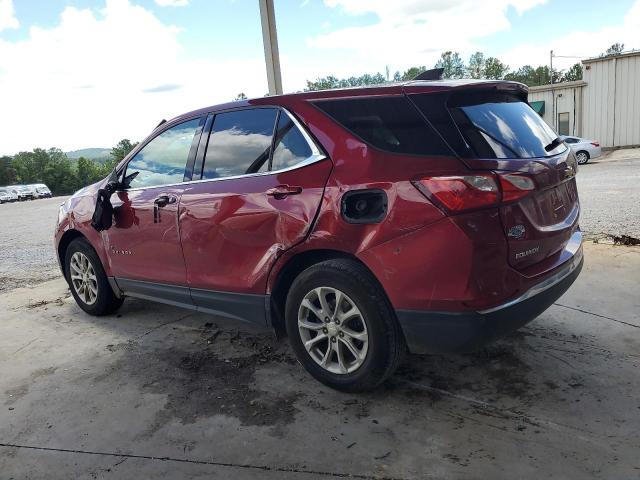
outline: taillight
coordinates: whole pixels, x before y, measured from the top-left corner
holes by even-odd
[[[532,179],[523,175],[511,174],[499,174],[498,177],[500,181],[500,185],[502,190],[502,201],[507,202],[520,199],[535,189],[535,185]]]
[[[531,178],[518,174],[500,174],[486,173],[488,174],[425,177],[413,182],[418,190],[444,208],[453,213],[487,207],[496,206],[501,202],[511,202],[522,198],[535,189],[535,183]]]
[[[413,183],[425,195],[432,198],[452,212],[460,212],[466,210],[494,205],[498,204],[500,193],[494,175],[490,174],[480,175],[450,176],[426,177]]]
[[[595,146],[593,147],[598,147],[600,146],[599,142],[591,142],[591,145]]]

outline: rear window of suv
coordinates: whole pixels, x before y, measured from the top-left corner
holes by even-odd
[[[563,152],[567,147],[561,142],[553,142],[558,137],[553,131],[535,112],[528,104],[515,95],[499,92],[454,92],[450,97],[443,95],[419,94],[411,97],[424,114],[440,132],[449,144],[463,157],[488,158],[510,158],[523,159],[553,156]]]
[[[426,155],[453,155],[451,151],[436,132],[428,125],[418,111],[405,96],[396,96],[392,97],[366,97],[317,101],[313,104],[365,142],[381,150],[401,154]]]

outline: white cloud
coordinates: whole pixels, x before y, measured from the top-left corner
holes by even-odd
[[[179,7],[188,5],[189,1],[190,0],[155,0],[156,4],[162,6]]]
[[[534,43],[527,43],[501,52],[498,56],[513,69],[528,64],[533,66],[549,64],[549,52],[554,49],[554,54],[560,56],[577,56],[586,58],[596,56],[602,53],[614,43],[619,42],[625,44],[625,49],[640,49],[640,0],[636,1],[626,15],[623,21],[616,25],[606,26],[597,30],[586,31],[577,29],[560,35],[552,39]],[[566,58],[556,57],[554,61],[554,68],[565,69],[576,63],[580,62],[581,58]]]
[[[546,2],[546,0],[491,0],[480,2],[438,0],[324,0],[328,7],[340,8],[351,15],[374,14],[379,18],[379,22],[365,26],[345,28],[310,38],[306,41],[310,47],[322,49],[349,49],[355,51],[359,56],[371,59],[392,59],[397,64],[433,64],[443,50],[456,50],[464,54],[472,53],[475,49],[474,40],[511,28],[506,13],[511,6],[520,14],[529,9]]]
[[[13,0],[0,0],[0,31],[7,29],[14,29],[19,27],[19,22],[15,15],[13,4]]]
[[[107,0],[104,8],[98,11],[68,7],[62,13],[59,24],[52,28],[31,27],[27,40],[11,42],[0,39],[0,103],[3,113],[0,117],[0,155],[40,147],[58,146],[66,151],[90,146],[107,147],[114,145],[122,138],[142,139],[164,118],[169,118],[193,109],[232,100],[241,91],[250,96],[263,96],[267,89],[264,61],[261,55],[251,58],[218,62],[211,59],[187,60],[179,41],[179,30],[174,26],[164,24],[149,11],[126,0]]]

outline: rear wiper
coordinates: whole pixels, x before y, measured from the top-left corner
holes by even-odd
[[[546,146],[544,148],[546,152],[549,152],[553,150],[564,141],[560,137],[556,137],[553,141]]]

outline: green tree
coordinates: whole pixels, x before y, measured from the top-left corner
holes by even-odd
[[[550,83],[550,71],[548,66],[539,66],[535,69],[529,65],[525,65],[517,70],[517,71],[506,74],[504,78],[507,80],[517,81],[525,84],[529,86],[536,86],[545,85]],[[563,77],[561,71],[555,70],[553,72],[554,83],[561,82]]]
[[[563,76],[563,81],[573,81],[582,80],[583,76],[583,69],[581,63],[577,63],[568,69],[568,70]]]
[[[32,152],[20,152],[14,156],[13,164],[16,172],[16,181],[22,183],[31,183],[37,179],[37,171],[35,159],[35,150]]]
[[[447,51],[442,53],[441,57],[435,65],[435,68],[443,68],[443,78],[450,79],[454,79],[463,78],[465,74],[465,66],[463,61],[458,52]]]
[[[326,77],[319,78],[314,81],[307,80],[307,86],[306,91],[312,91],[362,86],[382,84],[386,82],[384,75],[380,72],[373,74],[366,74],[356,77],[355,76],[344,79],[338,79],[337,77],[330,75]]]
[[[248,98],[245,93],[242,92],[238,94],[234,100],[234,101],[245,100]]]
[[[111,163],[114,165],[118,163],[139,144],[137,142],[133,143],[128,139],[123,139],[114,147],[113,147],[110,153],[111,157]]]
[[[494,57],[488,57],[484,63],[484,67],[483,78],[497,80],[503,79],[507,73],[509,69],[508,65],[501,62],[498,58]]]
[[[485,60],[484,55],[481,51],[477,51],[471,55],[468,63],[467,72],[469,77],[475,79],[480,79],[485,77]]]
[[[77,189],[78,183],[77,176],[70,161],[65,154],[58,149],[50,149],[47,153],[50,159],[44,169],[42,182],[48,185],[54,194],[64,194],[71,193]]]
[[[624,46],[626,45],[619,43],[615,43],[610,46],[602,56],[611,56],[620,55],[624,50]]]
[[[16,171],[13,165],[13,158],[9,156],[2,156],[0,159],[0,185],[10,185],[16,183]]]
[[[404,81],[408,81],[412,80],[417,76],[427,70],[426,66],[414,66],[416,67],[411,67],[401,74],[398,70],[394,75],[393,81],[399,82]]]
[[[80,157],[77,161],[76,167],[77,187],[80,188],[94,183],[104,177],[104,172],[100,165],[93,161],[84,157]]]

